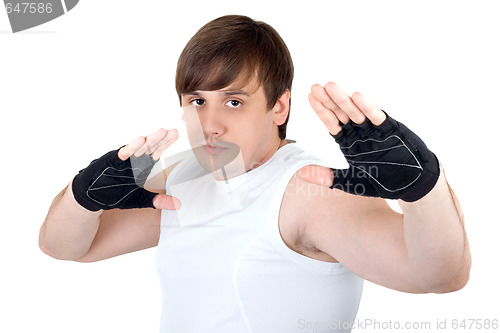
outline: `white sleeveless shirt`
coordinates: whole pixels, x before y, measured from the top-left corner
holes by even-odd
[[[226,181],[217,181],[200,166],[194,156],[181,162],[170,174],[167,181],[167,193],[181,199],[182,207],[179,211],[162,211],[160,239],[156,254],[157,269],[162,291],[161,333],[240,333],[349,332],[357,312],[362,292],[363,280],[338,263],[330,263],[306,257],[288,248],[281,238],[278,225],[280,205],[286,188],[291,178],[301,167],[312,164],[326,166],[324,162],[303,151],[293,142],[280,148],[266,163],[255,169]]]

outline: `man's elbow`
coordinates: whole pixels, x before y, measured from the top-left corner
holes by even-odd
[[[41,251],[45,254],[53,258],[58,260],[73,261],[79,261],[79,259],[83,256],[81,256],[63,251],[57,251],[53,249],[49,246],[40,238],[38,244]]]
[[[453,278],[452,280],[445,283],[439,286],[439,287],[432,291],[432,292],[437,293],[448,293],[458,291],[464,288],[467,284],[469,280],[469,272],[465,273],[467,274],[462,274],[459,276]]]
[[[469,257],[463,264],[459,271],[454,275],[450,278],[444,278],[439,281],[435,281],[435,282],[428,292],[435,293],[448,293],[458,291],[462,289],[466,286],[468,282],[470,277],[471,261]]]
[[[45,240],[45,234],[44,225],[42,225],[39,235],[38,242],[39,249],[45,254],[55,259],[61,259],[47,244]]]
[[[51,257],[58,260],[63,260],[66,259],[59,255],[54,252],[48,247],[43,243],[40,240],[39,243],[39,247],[42,252],[50,257]]]
[[[52,250],[48,247],[43,244],[44,243],[39,242],[39,247],[42,252],[47,255],[55,259],[60,260],[73,260],[73,258],[69,257],[69,256],[58,253]]]

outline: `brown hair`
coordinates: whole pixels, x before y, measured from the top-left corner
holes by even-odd
[[[292,60],[288,49],[284,42],[274,28],[264,22],[256,21],[246,16],[234,15],[227,15],[216,19],[203,26],[189,41],[179,57],[176,74],[176,89],[180,100],[182,94],[188,93],[198,90],[212,91],[224,88],[239,79],[243,79],[243,84],[248,83],[256,74],[259,83],[263,85],[269,111],[287,89],[291,90],[294,71]],[[283,125],[279,126],[279,135],[281,139],[285,138],[289,115]]]

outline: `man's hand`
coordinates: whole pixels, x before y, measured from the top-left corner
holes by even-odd
[[[390,117],[383,111],[377,108],[358,92],[351,97],[344,92],[334,83],[327,83],[324,88],[319,85],[314,85],[309,96],[309,100],[313,108],[340,147],[350,166],[348,169],[342,170],[310,166],[302,169],[300,175],[305,180],[332,188],[336,188],[352,194],[402,200],[410,202],[416,201],[426,195],[435,185],[439,177],[439,164],[436,157],[426,146],[422,140],[405,126]]]
[[[168,209],[176,209],[180,207],[180,201],[173,197],[148,191],[143,188],[149,174],[163,152],[178,139],[178,134],[176,130],[160,129],[146,137],[139,137],[120,149],[111,151],[90,163],[88,167],[80,171],[72,183],[72,191],[77,202],[83,207],[91,211],[115,209],[149,208]]]

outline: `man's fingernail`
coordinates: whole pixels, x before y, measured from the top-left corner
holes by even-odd
[[[174,208],[177,209],[181,208],[181,204],[180,200],[174,197],[172,198],[173,200]]]
[[[154,197],[152,203],[154,207],[158,209],[159,208],[158,205],[159,203],[158,202],[159,198],[158,200],[158,195]]]

